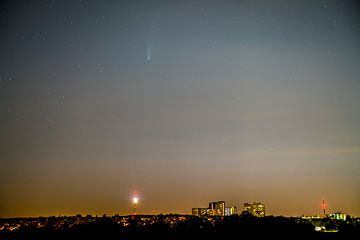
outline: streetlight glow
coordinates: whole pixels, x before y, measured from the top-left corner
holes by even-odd
[[[138,198],[137,197],[133,197],[133,203],[136,204],[138,203]]]

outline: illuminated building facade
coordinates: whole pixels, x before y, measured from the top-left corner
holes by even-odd
[[[336,212],[331,214],[328,216],[332,219],[340,220],[345,221],[346,221],[346,215],[344,213],[338,212]]]
[[[212,216],[225,216],[225,201],[219,201],[217,202],[211,202],[209,203],[208,214]]]
[[[253,216],[260,217],[265,217],[265,205],[259,202],[254,202],[252,203],[245,203],[244,206],[244,211],[246,211],[253,215]]]
[[[206,208],[192,208],[192,215],[195,216],[201,217],[202,216],[206,216],[208,213],[208,209]]]
[[[231,206],[233,207],[226,207],[225,210],[225,216],[230,216],[236,214],[237,214],[237,210],[235,206]]]
[[[208,208],[192,208],[192,215],[197,216],[225,216],[225,201],[219,201],[215,202],[210,202]],[[236,212],[236,207],[232,207],[227,210],[228,212],[229,210],[230,215],[235,214]]]

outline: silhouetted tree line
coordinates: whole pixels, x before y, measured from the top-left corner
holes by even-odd
[[[302,220],[298,218],[278,217],[270,216],[262,218],[258,218],[246,213],[239,215],[235,215],[227,217],[203,218],[191,216],[182,221],[177,221],[170,223],[166,221],[167,215],[159,215],[152,224],[143,224],[139,217],[130,220],[128,226],[123,226],[109,217],[99,218],[92,222],[73,226],[60,229],[56,229],[50,225],[40,229],[33,226],[21,228],[17,231],[4,231],[0,232],[0,239],[52,239],[56,240],[75,239],[112,239],[116,240],[161,239],[183,239],[187,240],[196,239],[360,239],[360,228],[359,223],[350,219],[347,221],[334,221],[329,219],[325,224],[335,224],[331,227],[337,228],[340,232],[332,233],[316,232],[312,223],[306,220]]]

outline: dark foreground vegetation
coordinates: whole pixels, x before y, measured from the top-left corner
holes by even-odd
[[[172,215],[143,216],[85,217],[57,217],[16,220],[22,224],[16,229],[0,231],[0,239],[52,239],[56,240],[75,239],[112,239],[116,240],[159,239],[234,239],[360,239],[360,228],[359,219],[349,219],[346,221],[336,221],[327,219],[320,223],[326,225],[333,230],[338,232],[316,232],[314,222],[298,218],[275,217],[271,216],[262,218],[258,218],[246,214],[223,217],[201,218],[192,216]],[[2,223],[12,221],[1,219]]]

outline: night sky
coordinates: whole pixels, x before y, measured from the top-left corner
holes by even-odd
[[[291,1],[287,0],[267,1],[154,0],[82,1],[9,0],[1,2],[0,13],[0,217],[78,214],[132,214],[131,195],[137,189],[140,199],[138,213],[190,213],[192,207],[207,207],[209,201],[224,200],[242,211],[244,202],[259,201],[266,205],[268,215],[321,215],[320,202],[325,197],[329,213],[339,210],[351,215],[360,216],[360,8],[354,1],[328,0]]]

